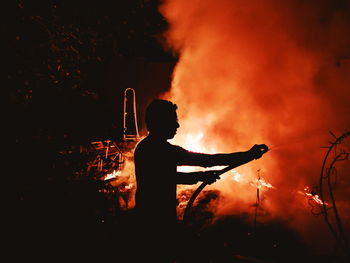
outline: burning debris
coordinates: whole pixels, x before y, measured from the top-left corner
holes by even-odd
[[[311,200],[315,202],[316,204],[323,205],[323,204],[328,205],[327,203],[322,201],[319,195],[316,190],[311,190],[310,187],[306,186],[303,190],[304,191],[298,191],[298,193],[305,196],[311,201]]]
[[[274,187],[269,183],[264,180],[264,179],[259,177],[259,178],[254,181],[250,183],[250,185],[256,187],[258,189],[262,189],[263,187],[270,188],[274,188],[272,189],[276,188]]]
[[[123,126],[125,133],[122,140],[118,141],[110,139],[90,142],[86,147],[81,146],[80,154],[85,156],[86,162],[83,169],[77,175],[78,179],[87,178],[97,183],[99,187],[98,191],[104,194],[121,210],[131,210],[135,205],[134,197],[136,189],[136,182],[134,169],[133,154],[134,149],[140,138],[138,131],[136,115],[136,104],[135,91],[129,87],[124,93],[124,119]]]
[[[119,170],[120,171],[113,170],[113,172],[106,175],[103,180],[107,181],[106,180],[114,179],[120,176],[121,176],[121,171]]]
[[[105,195],[118,209],[127,210],[131,209],[135,206],[134,197],[136,186],[132,155],[132,151],[135,143],[127,142],[118,142],[111,140],[106,140],[104,141],[96,141],[89,143],[86,147],[81,146],[79,154],[85,162],[82,166],[81,170],[75,172],[74,178],[70,179],[74,181],[89,181],[97,186],[97,191]],[[68,155],[67,151],[63,151],[61,155]]]
[[[311,200],[315,202],[316,204],[323,205],[323,204],[328,205],[328,204],[323,202],[320,198],[320,197],[316,192],[315,190],[311,190],[310,187],[306,186],[303,190],[304,191],[298,191],[298,193],[305,196],[311,201]]]

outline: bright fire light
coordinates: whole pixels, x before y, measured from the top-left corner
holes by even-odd
[[[311,190],[307,185],[303,190],[305,191],[299,191],[297,192],[303,195],[304,195],[310,199],[314,201],[318,204],[323,205],[323,204],[327,205],[326,201],[325,203],[324,203],[321,198],[320,198],[318,194],[317,194],[312,191]]]
[[[191,151],[195,152],[199,152],[203,151],[203,148],[201,144],[201,141],[204,136],[201,132],[197,134],[190,134],[186,135],[185,142],[186,148]]]
[[[269,183],[267,182],[262,178],[258,178],[260,179],[257,179],[250,183],[250,185],[251,185],[259,189],[263,188],[261,187],[272,188],[276,188],[274,187]]]
[[[135,184],[132,183],[130,183],[119,190],[122,192],[124,192],[130,190],[133,186]]]
[[[241,174],[234,170],[232,170],[233,175],[234,174],[232,179],[237,182],[240,182],[241,180],[241,176],[242,178]]]
[[[120,171],[113,170],[113,172],[108,174],[104,177],[104,180],[107,180],[115,178],[121,175],[121,171],[119,170]]]

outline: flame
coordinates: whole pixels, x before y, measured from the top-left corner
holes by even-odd
[[[252,193],[251,189],[248,189],[248,185],[253,186],[259,189],[263,189],[276,188],[269,183],[263,178],[253,179],[251,174],[247,175],[238,172],[236,168],[220,176],[220,180],[207,187],[211,189],[219,190],[223,196],[227,196],[232,197],[233,189],[239,187],[241,190],[240,194],[242,199],[253,201],[252,199],[246,198],[247,195]],[[217,153],[218,151],[213,147],[205,147],[204,144],[206,142],[204,132],[199,132],[197,133],[188,133],[182,134],[172,140],[172,143],[182,145],[186,149],[194,152],[205,153]],[[184,210],[191,195],[190,193],[198,186],[196,185],[177,185],[177,196],[178,204],[177,208],[178,218],[181,219]],[[186,166],[180,166],[177,171],[186,172],[191,172],[191,171],[219,169],[224,168],[220,166],[206,168]],[[220,213],[221,206],[213,208],[218,213]]]
[[[271,188],[276,188],[274,187],[269,183],[267,182],[262,178],[259,178],[254,181],[249,184],[259,189],[264,188],[262,187]]]
[[[103,177],[103,181],[109,181],[105,188],[98,191],[106,194],[112,194],[114,199],[115,197],[121,209],[128,210],[134,208],[135,204],[136,179],[134,170],[133,153],[132,153],[134,149],[130,149],[130,150],[123,152],[125,159],[122,166],[118,170],[114,170]]]
[[[106,180],[104,181],[109,180],[115,178],[119,176],[121,176],[122,171],[121,170],[115,171],[117,170],[113,170],[113,172],[109,173],[105,176],[103,180]]]
[[[120,193],[121,192],[125,192],[131,189],[133,189],[131,188],[135,185],[132,183],[130,183],[126,185],[119,188]]]
[[[246,150],[256,143],[265,143],[272,149],[265,157],[236,169],[240,175],[226,173],[222,179],[209,186],[218,188],[226,198],[226,203],[221,202],[216,214],[224,215],[250,211],[251,204],[255,201],[251,184],[268,190],[275,186],[278,191],[268,191],[269,201],[265,206],[273,219],[285,219],[301,232],[309,228],[317,229],[320,225],[301,215],[310,214],[294,194],[296,190],[318,179],[319,171],[325,152],[319,147],[329,140],[328,129],[340,134],[348,130],[350,121],[349,106],[350,63],[349,50],[350,42],[348,9],[342,9],[331,1],[303,1],[264,1],[264,5],[258,0],[247,1],[229,0],[206,1],[165,0],[160,7],[160,12],[170,24],[165,34],[167,47],[179,56],[172,75],[171,89],[160,97],[174,101],[178,106],[180,127],[174,141],[185,148],[206,152],[230,152]],[[257,169],[263,169],[269,176],[269,182],[256,181]],[[303,191],[303,195],[320,203],[319,196]],[[347,203],[345,190],[337,197],[337,201]],[[343,185],[349,189],[348,177]],[[344,214],[350,214],[347,206]],[[291,207],[287,213],[286,207]]]
[[[196,134],[187,134],[185,139],[185,143],[184,144],[188,150],[195,152],[200,152],[204,150],[204,148],[201,144],[201,140],[203,139],[204,134],[200,132]]]
[[[328,205],[327,203],[322,201],[322,200],[319,196],[319,195],[315,193],[312,191],[311,191],[310,187],[306,186],[303,190],[304,191],[298,191],[298,193],[303,195],[307,197],[310,201],[310,199],[314,201],[314,202],[318,204],[323,205],[323,204]]]
[[[241,181],[241,176],[242,178],[241,174],[234,170],[232,170],[233,175],[234,174],[232,178],[233,178],[234,181],[239,182]]]
[[[175,144],[181,145],[186,149],[193,152],[204,153],[216,153],[216,149],[214,148],[209,148],[204,146],[205,142],[204,141],[204,133],[203,132],[199,132],[195,133],[186,133],[176,137],[170,141]],[[203,168],[197,167],[185,166],[181,166],[177,168],[179,172],[189,172],[201,170],[205,170]],[[212,170],[220,168],[222,166],[217,166],[215,167],[206,168],[209,170],[212,169]]]

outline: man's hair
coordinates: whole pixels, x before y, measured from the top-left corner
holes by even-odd
[[[170,119],[174,118],[177,109],[177,105],[168,100],[156,99],[151,102],[148,106],[146,110],[145,119],[146,124],[149,131],[152,130],[162,127],[164,123],[168,121]]]

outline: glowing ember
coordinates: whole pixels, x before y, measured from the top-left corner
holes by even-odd
[[[121,192],[125,192],[131,189],[132,189],[132,188],[134,184],[132,183],[127,184],[129,185],[125,185],[125,186],[120,188],[119,191]]]
[[[317,195],[314,191],[310,191],[312,190],[307,186],[303,189],[305,191],[299,191],[297,192],[307,197],[311,200],[315,201],[317,204],[324,205],[322,204],[328,205],[325,201],[325,204],[321,199],[318,194]]]
[[[119,170],[120,171],[113,170],[113,172],[108,174],[104,177],[104,180],[109,180],[117,177],[121,175],[121,171]]]
[[[133,187],[133,183],[128,184],[126,187],[125,185],[125,189],[131,189]]]

